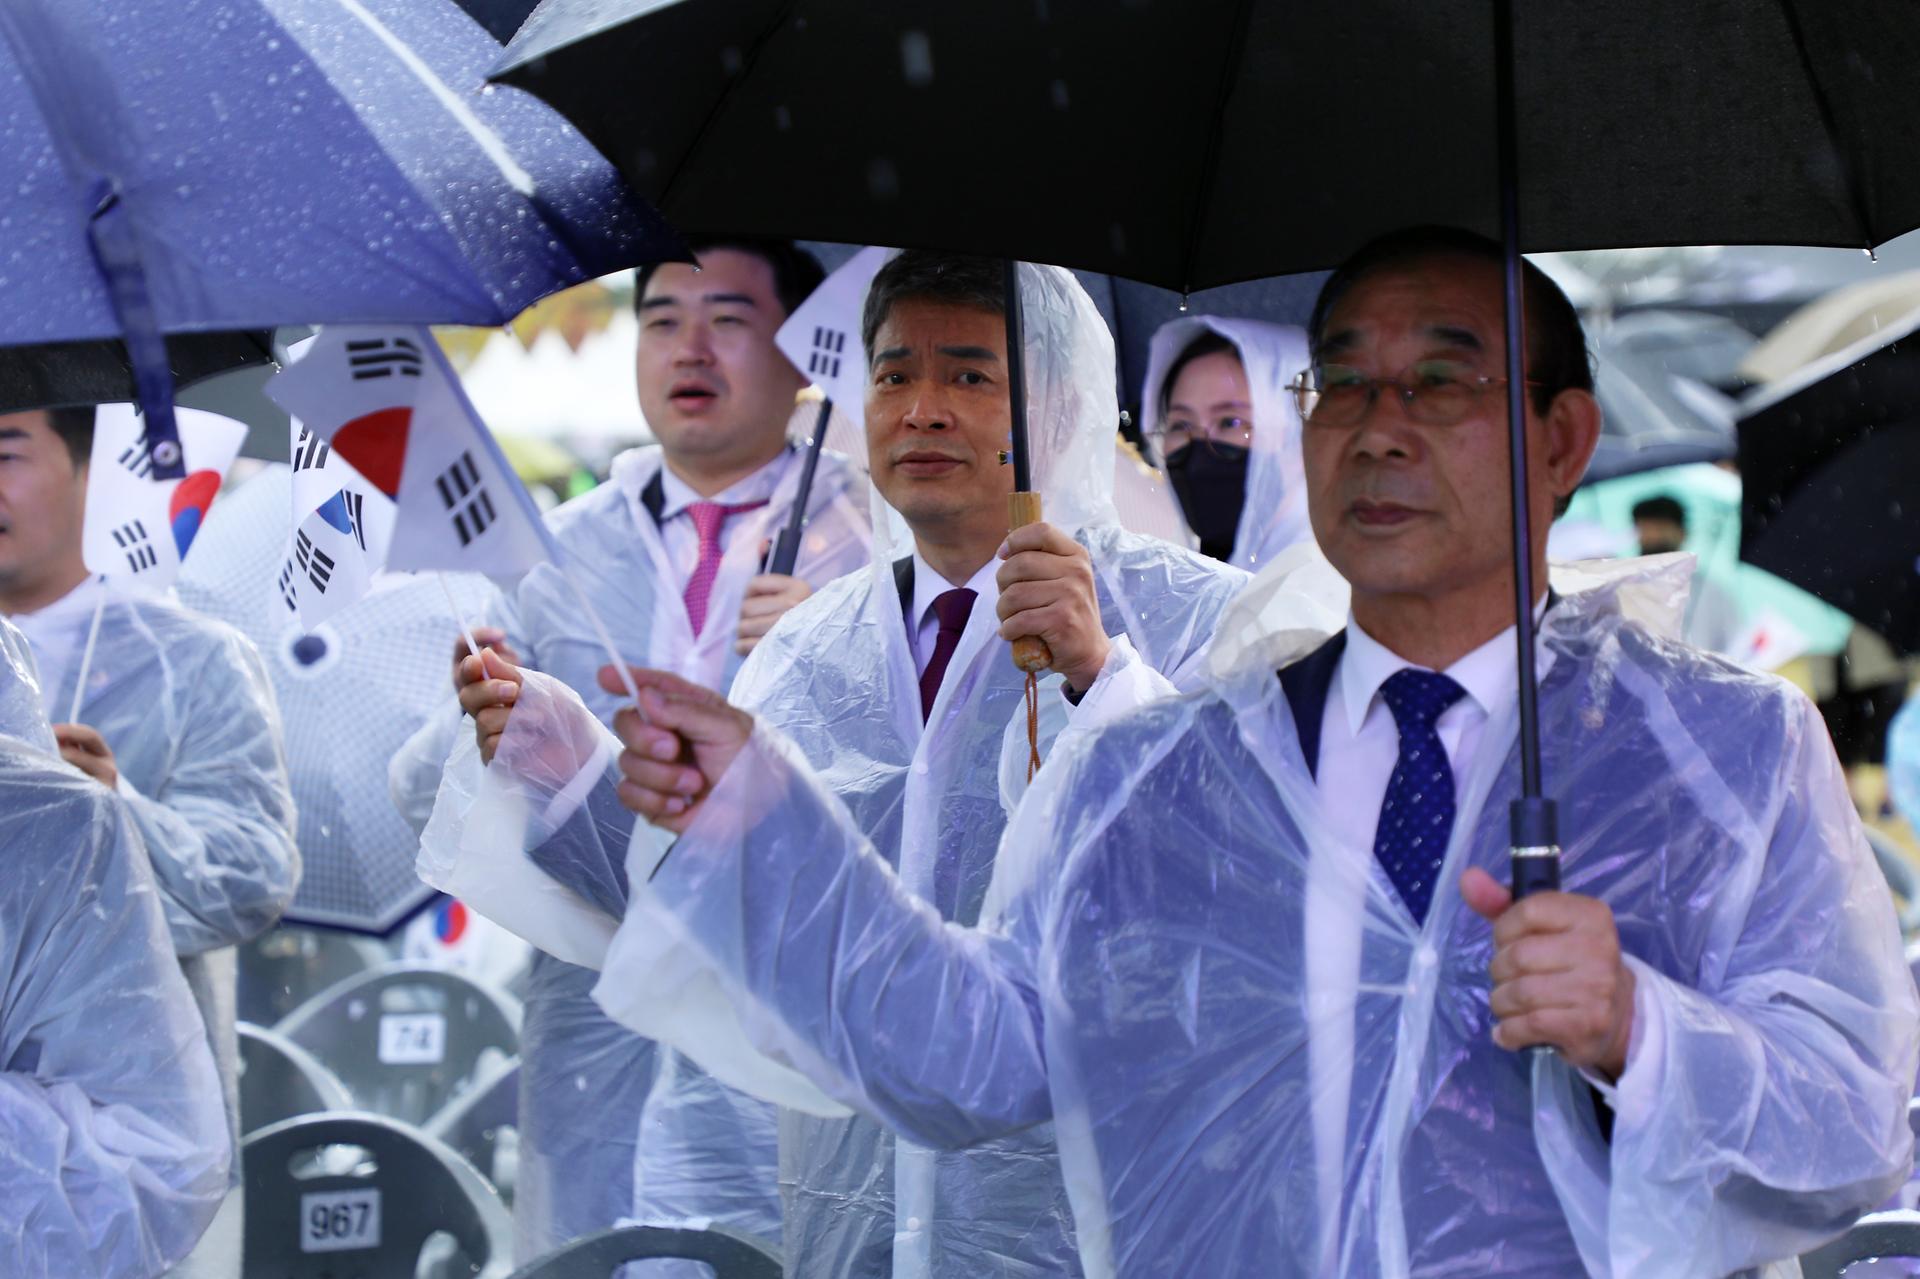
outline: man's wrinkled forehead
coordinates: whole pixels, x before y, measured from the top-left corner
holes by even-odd
[[[1390,343],[1417,344],[1425,355],[1472,358],[1500,350],[1503,346],[1504,306],[1497,270],[1476,260],[1447,256],[1382,267],[1356,280],[1330,310],[1315,348],[1315,359],[1334,363],[1370,354]]]
[[[982,307],[941,299],[906,296],[895,301],[875,330],[870,363],[873,367],[927,354],[968,362],[1001,363],[1004,346],[1004,317]]]

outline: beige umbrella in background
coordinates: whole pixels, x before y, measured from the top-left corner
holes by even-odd
[[[1920,310],[1920,269],[1840,288],[1796,310],[1751,350],[1739,368],[1742,375],[1757,384],[1775,381],[1811,363],[1870,338],[1882,331],[1898,328]]]

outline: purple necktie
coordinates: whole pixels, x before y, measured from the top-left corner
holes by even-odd
[[[698,636],[703,630],[711,590],[723,558],[720,533],[727,518],[768,505],[765,500],[731,505],[712,502],[693,502],[685,509],[693,522],[699,539],[697,563],[683,596],[693,633]]]
[[[932,605],[939,627],[933,654],[920,677],[920,691],[924,723],[928,719],[947,667],[965,629],[976,595],[972,589],[957,588],[944,592],[935,598]]]

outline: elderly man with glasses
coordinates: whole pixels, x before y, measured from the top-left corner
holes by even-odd
[[[624,715],[626,802],[689,839],[673,889],[627,927],[689,932],[723,987],[754,1011],[736,1024],[769,1057],[925,1143],[966,1144],[1053,1119],[1088,1273],[1278,1276],[1792,1273],[1792,1259],[1891,1194],[1912,1165],[1906,1110],[1920,1048],[1920,1013],[1893,912],[1817,713],[1799,692],[1657,635],[1627,583],[1593,578],[1535,601],[1545,777],[1561,805],[1565,891],[1509,900],[1506,806],[1518,792],[1500,246],[1465,231],[1407,231],[1366,246],[1327,282],[1312,323],[1313,366],[1298,383],[1310,510],[1317,541],[1352,590],[1347,625],[1296,661],[1279,657],[1285,630],[1240,627],[1195,691],[1132,712],[1049,764],[1009,825],[980,928],[964,931],[909,903],[874,852],[836,840],[835,798],[812,784],[774,731],[707,692],[648,674],[647,721]],[[1588,463],[1600,426],[1578,321],[1563,295],[1529,267],[1526,409],[1534,547]]]

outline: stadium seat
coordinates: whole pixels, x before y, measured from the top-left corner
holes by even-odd
[[[383,1116],[348,1112],[290,1118],[249,1136],[243,1142],[246,1190],[245,1274],[268,1279],[415,1279],[424,1255],[458,1256],[458,1266],[440,1266],[441,1272],[497,1279],[511,1269],[511,1223],[507,1211],[478,1172],[455,1152],[410,1126]],[[452,1245],[434,1249],[429,1243],[444,1235]]]
[[[520,1012],[517,1001],[467,977],[427,966],[397,963],[350,978],[316,995],[276,1027],[285,1037],[309,1051],[338,1076],[359,1107],[420,1125],[473,1085],[485,1070],[517,1052]]]
[[[1850,1266],[1879,1259],[1920,1258],[1920,1212],[1896,1210],[1873,1213],[1863,1218],[1837,1240],[1801,1257],[1803,1279],[1839,1279],[1844,1270],[1851,1279],[1866,1279],[1863,1269],[1847,1270]],[[1903,1269],[1876,1273],[1912,1273],[1911,1269]]]
[[[429,1120],[424,1130],[453,1149],[484,1173],[504,1200],[511,1205],[518,1164],[518,1138],[517,1127],[520,1063],[517,1057],[501,1061],[482,1073],[475,1083]]]
[[[351,1096],[338,1078],[307,1051],[275,1031],[241,1021],[237,1027],[239,1037],[240,1077],[239,1082],[241,1129],[243,1135],[299,1115],[353,1108]]]
[[[352,976],[381,966],[391,958],[385,946],[372,938],[329,930],[284,925],[270,930],[239,949],[237,1018],[262,1026],[273,1026],[314,995]]]
[[[715,1279],[782,1279],[782,1263],[761,1245],[745,1236],[718,1227],[701,1230],[638,1226],[610,1230],[579,1238],[513,1272],[511,1279],[608,1279],[620,1266],[633,1261],[678,1259],[702,1262],[713,1268]]]

